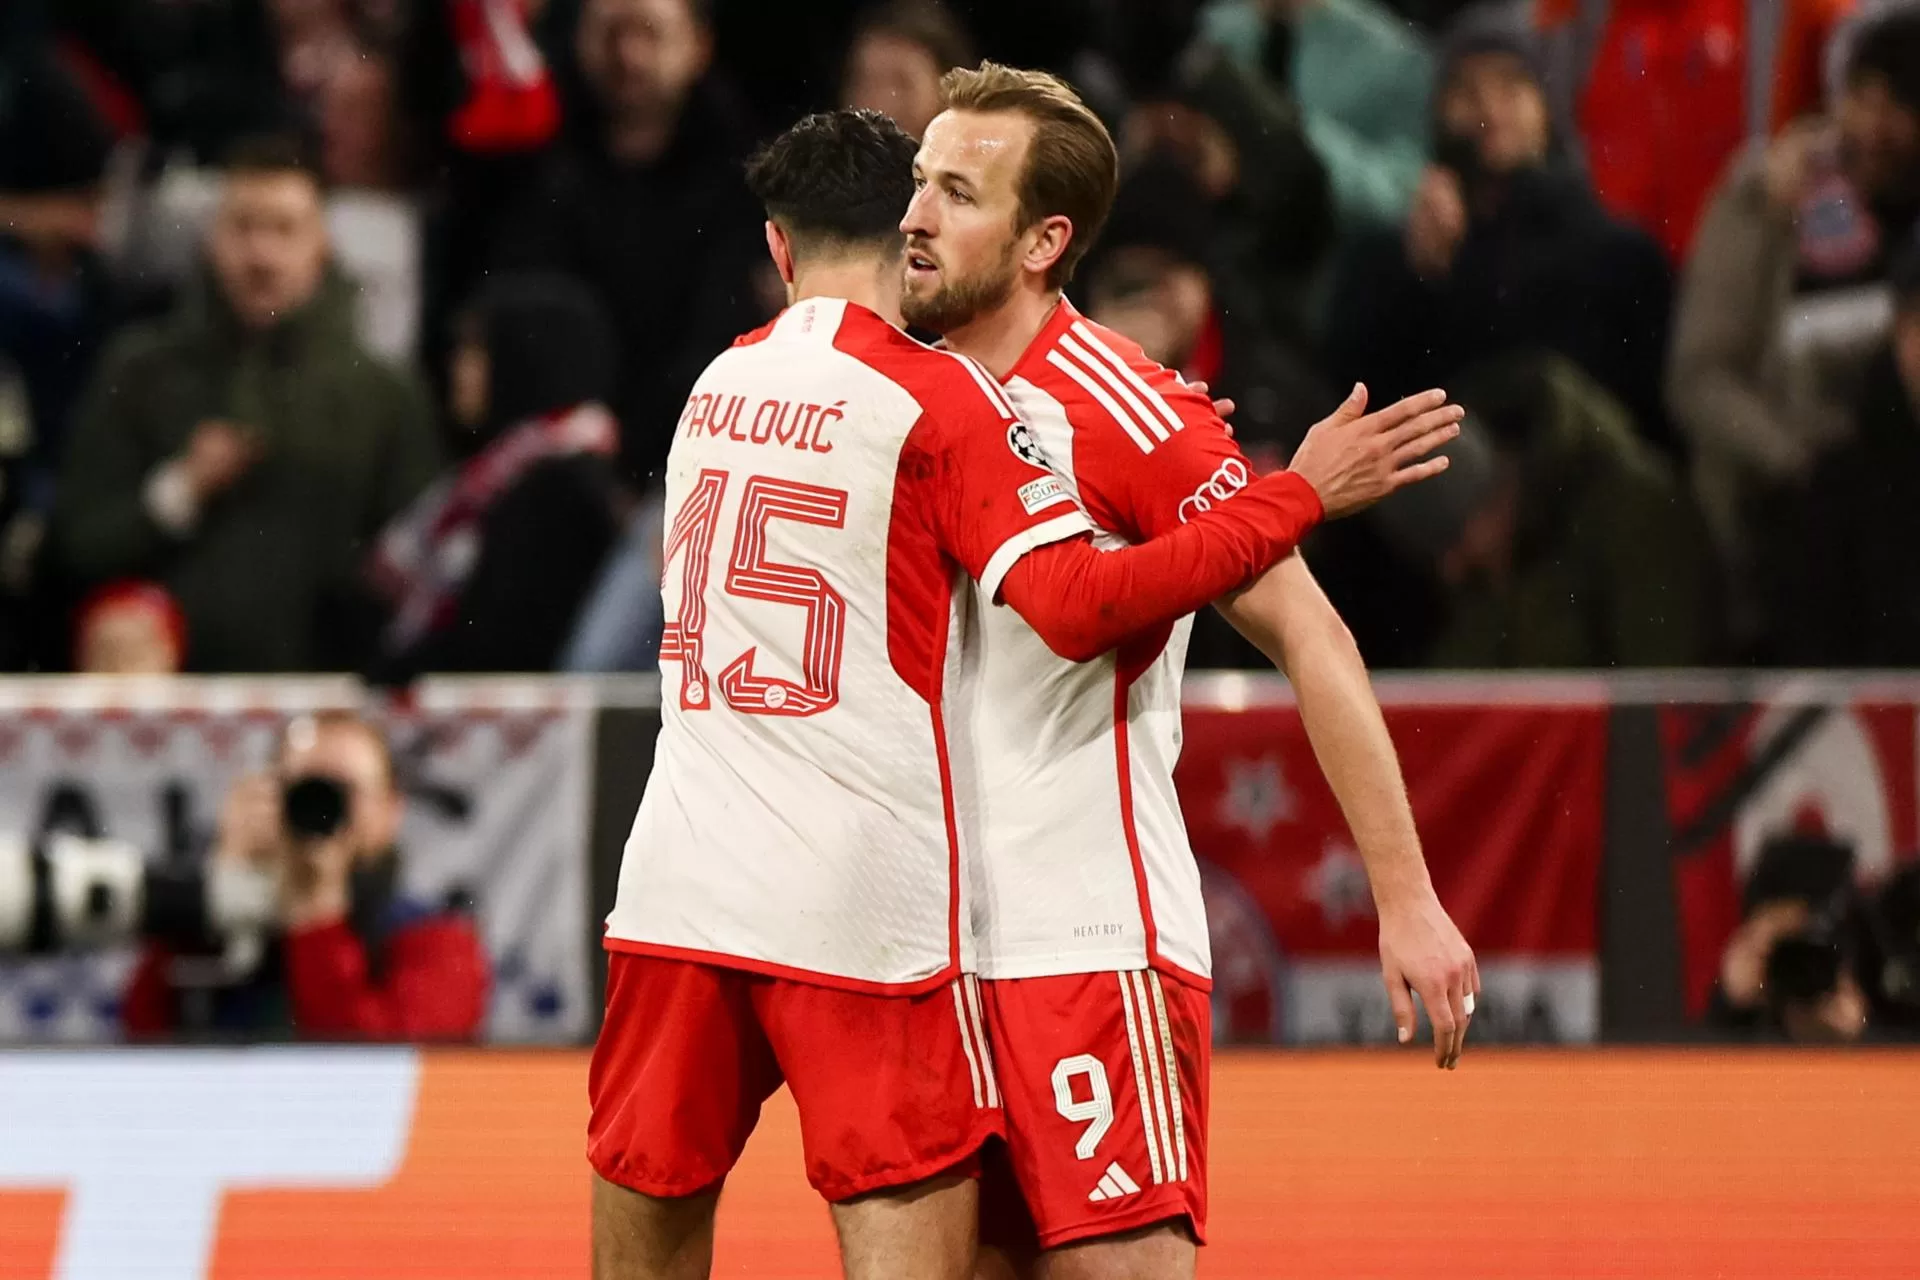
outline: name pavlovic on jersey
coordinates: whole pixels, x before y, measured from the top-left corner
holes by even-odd
[[[999,386],[972,361],[919,344],[859,305],[820,296],[802,301],[716,359],[698,381],[681,417],[668,460],[662,670],[663,720],[653,770],[627,846],[607,935],[608,948],[684,958],[834,985],[907,993],[948,982],[970,958],[970,934],[962,927],[960,841],[945,726],[957,663],[963,571],[989,602],[1007,571],[1027,550],[1085,532],[1091,526],[1038,454]]]
[[[1080,665],[1059,659],[1013,611],[974,603],[963,649],[964,727],[979,822],[968,868],[980,975],[990,979],[1156,967],[1206,985],[1212,969],[1200,880],[1172,781],[1181,743],[1180,688],[1192,618],[1140,635],[1115,652]],[[1208,402],[1122,336],[1088,320],[1065,300],[1011,371],[1005,385],[1056,474],[1096,522],[1098,544],[1115,547],[1151,539],[1234,496],[1254,479],[1250,467]]]

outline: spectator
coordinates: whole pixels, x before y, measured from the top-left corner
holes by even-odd
[[[368,540],[432,478],[436,455],[427,402],[415,379],[370,357],[351,334],[352,291],[329,263],[320,180],[291,147],[266,140],[235,152],[208,243],[211,271],[171,317],[129,332],[112,348],[98,372],[66,460],[55,533],[67,566],[84,581],[149,576],[165,584],[186,616],[190,663],[200,671],[300,671],[355,664],[361,656],[329,650],[358,595],[351,589]]]
[[[1769,526],[1775,533],[1761,562],[1775,573],[1772,613],[1779,647],[1773,656],[1791,665],[1889,668],[1920,666],[1920,574],[1914,571],[1912,552],[1920,543],[1920,241],[1908,245],[1892,271],[1896,313],[1891,337],[1869,364],[1853,415],[1851,439],[1817,462],[1804,495],[1792,505],[1790,518]]]
[[[422,297],[422,216],[417,202],[408,191],[395,110],[394,71],[390,60],[365,49],[337,63],[317,93],[321,170],[330,190],[326,204],[328,230],[340,270],[357,286],[357,331],[369,349],[387,360],[401,364],[417,358]]]
[[[1723,1031],[1820,1043],[1859,1041],[1867,1031],[1870,1007],[1860,979],[1859,937],[1864,923],[1863,905],[1853,883],[1853,848],[1820,835],[1795,834],[1772,837],[1762,848],[1743,892],[1743,920],[1724,948],[1720,974],[1708,1013],[1709,1022]]]
[[[975,64],[966,33],[952,13],[937,0],[897,0],[871,11],[861,19],[851,40],[842,82],[841,105],[878,110],[891,118],[916,140],[941,109],[940,78],[951,68]]]
[[[247,974],[228,972],[221,959],[154,944],[143,955],[123,999],[123,1021],[130,1035],[144,1038],[173,1035],[361,1040],[466,1040],[478,1037],[486,1015],[489,965],[481,940],[467,915],[414,902],[400,894],[401,855],[398,844],[404,808],[388,746],[376,726],[355,714],[335,712],[293,722],[272,775],[244,777],[226,797],[213,857],[271,869],[281,878],[281,931]]]
[[[1855,0],[1773,0],[1766,4],[1692,0],[1543,0],[1534,11],[1553,52],[1556,119],[1577,121],[1593,183],[1607,207],[1657,238],[1673,262],[1684,262],[1713,183],[1745,139],[1761,137],[1821,105],[1821,54]]]
[[[29,408],[25,437],[0,442],[0,454],[12,459],[10,492],[0,496],[0,520],[22,508],[34,521],[43,521],[51,502],[51,482],[61,440],[107,319],[107,286],[98,261],[103,179],[115,135],[36,17],[34,4],[0,5],[0,190],[0,355],[20,377]]]
[[[1122,8],[1115,59],[1122,81],[1134,100],[1118,133],[1124,171],[1135,169],[1155,155],[1172,158],[1188,170],[1212,214],[1219,263],[1262,307],[1262,320],[1274,329],[1304,330],[1309,295],[1334,237],[1333,208],[1325,169],[1309,144],[1293,99],[1206,42],[1196,41],[1197,17],[1183,0],[1155,0]]]
[[[1759,629],[1751,538],[1771,499],[1806,480],[1818,452],[1844,438],[1862,372],[1885,330],[1888,309],[1884,283],[1889,246],[1899,243],[1920,210],[1920,11],[1898,12],[1860,34],[1835,118],[1801,125],[1736,160],[1715,194],[1681,285],[1667,389],[1673,416],[1693,446],[1695,484],[1718,547],[1733,578],[1738,627],[1749,641]]]
[[[100,590],[82,606],[76,626],[76,670],[82,673],[128,675],[168,675],[180,672],[185,658],[185,623],[176,603],[164,589],[152,583],[120,583]]]
[[[1661,252],[1643,233],[1608,216],[1555,142],[1531,35],[1499,14],[1482,11],[1465,16],[1444,45],[1434,109],[1438,161],[1426,170],[1403,230],[1370,236],[1351,247],[1332,287],[1326,337],[1329,362],[1339,381],[1365,380],[1382,403],[1446,381],[1478,361],[1526,348],[1544,348],[1572,360],[1627,408],[1638,431],[1659,444],[1668,441],[1660,389],[1672,281]]]
[[[522,210],[504,229],[495,264],[498,269],[551,269],[568,273],[595,291],[615,323],[621,377],[614,408],[623,428],[621,466],[631,480],[659,471],[682,400],[713,352],[764,319],[754,282],[763,257],[762,219],[743,186],[742,165],[750,136],[718,82],[708,75],[711,46],[705,0],[586,0],[577,37],[578,62],[593,99],[592,108]]]
[[[1408,508],[1384,503],[1379,518],[1408,555],[1423,549],[1449,591],[1445,619],[1428,655],[1427,666],[1479,668],[1682,667],[1702,664],[1711,653],[1712,590],[1699,522],[1669,464],[1636,437],[1618,404],[1576,368],[1559,357],[1517,357],[1474,371],[1456,389],[1474,424],[1449,451],[1454,467],[1434,482],[1434,500]]]
[[[479,445],[474,455],[401,514],[381,539],[375,555],[375,577],[395,607],[382,647],[379,675],[403,679],[424,671],[551,671],[594,576],[619,531],[611,460],[618,446],[617,425],[605,406],[614,379],[613,339],[598,305],[586,288],[564,276],[498,275],[464,323],[451,368],[451,416]]]
[[[1343,233],[1401,224],[1426,163],[1434,67],[1432,52],[1423,33],[1377,0],[1215,0],[1202,15],[1206,38],[1230,54],[1245,70],[1263,74],[1298,103],[1308,140],[1326,168]]]

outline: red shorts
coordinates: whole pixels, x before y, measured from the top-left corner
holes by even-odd
[[[1209,994],[1157,971],[1108,972],[982,982],[989,1037],[1004,1098],[1008,1159],[1019,1196],[1008,1195],[1000,1169],[989,1166],[983,1188],[983,1240],[1017,1248],[1027,1239],[1044,1249],[1184,1218],[1198,1240],[1204,1241],[1206,1214],[1205,1144],[1211,1033]]]
[[[958,982],[915,997],[865,994],[698,963],[625,953],[611,953],[606,1014],[590,1067],[589,1161],[602,1178],[647,1195],[675,1198],[713,1187],[731,1171],[757,1121],[762,1103],[785,1081],[797,1105],[809,1182],[830,1202],[910,1183],[959,1167],[971,1173],[978,1148],[1002,1130],[997,1092],[979,1031],[978,992]]]

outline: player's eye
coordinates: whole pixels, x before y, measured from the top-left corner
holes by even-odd
[[[927,185],[927,181],[924,177],[916,175],[913,180],[914,189],[917,191],[923,190]]]
[[[957,203],[965,205],[969,205],[974,202],[971,195],[963,189],[955,188],[950,189],[950,197]]]

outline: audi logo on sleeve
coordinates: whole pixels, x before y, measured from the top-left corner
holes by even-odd
[[[1250,478],[1246,462],[1237,458],[1228,458],[1189,496],[1182,501],[1178,509],[1180,523],[1187,523],[1191,516],[1209,511],[1216,503],[1224,501],[1246,487]]]

